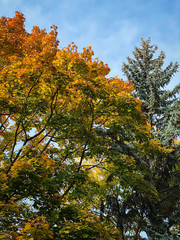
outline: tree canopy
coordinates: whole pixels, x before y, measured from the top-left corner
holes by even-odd
[[[153,125],[147,112],[143,110],[145,105],[143,98],[137,94],[136,82],[132,79],[126,82],[117,77],[107,77],[110,70],[107,64],[94,57],[94,53],[90,46],[79,52],[77,46],[73,43],[64,48],[59,48],[57,36],[57,26],[52,26],[49,33],[44,29],[34,26],[31,33],[26,32],[24,24],[25,20],[23,13],[17,12],[14,18],[0,17],[0,24],[0,239],[30,240],[61,239],[143,239],[140,232],[145,231],[151,237],[151,232],[158,231],[154,228],[156,220],[164,224],[170,212],[172,217],[169,222],[168,232],[163,230],[158,232],[159,236],[167,233],[171,237],[178,228],[177,222],[178,202],[178,175],[179,167],[178,162],[179,154],[178,149],[177,134],[171,134],[170,144],[165,144],[166,137],[159,137],[160,126],[155,135],[152,130]],[[171,71],[168,78],[163,77],[165,84],[176,70],[177,65],[171,65],[165,72]],[[169,119],[178,113],[174,110],[178,107],[177,99],[171,105],[175,112],[169,112]],[[167,112],[163,117],[163,126],[167,124]],[[174,90],[164,100],[178,91]],[[156,110],[153,114],[157,114],[160,103]]]

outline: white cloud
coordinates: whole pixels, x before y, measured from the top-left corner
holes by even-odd
[[[43,13],[43,7],[37,4],[36,5],[30,6],[24,6],[23,9],[23,14],[25,15],[26,19],[26,27],[27,31],[31,31],[32,27],[35,25],[40,27],[41,28],[46,28],[51,26],[52,24],[48,18],[46,14]]]
[[[92,45],[95,52],[95,56],[98,57],[106,63],[108,63],[111,68],[111,76],[120,75],[122,76],[121,67],[122,63],[129,54],[129,49],[133,50],[136,43],[137,43],[137,38],[140,42],[141,32],[141,28],[140,28],[135,24],[130,21],[126,20],[122,20],[124,21],[120,21],[116,30],[113,29],[112,32],[109,32],[109,35],[105,34],[98,34],[99,28],[96,22],[85,22],[86,24],[86,29],[82,35],[77,39],[78,43],[84,44],[85,46],[90,45]]]
[[[0,4],[3,4],[0,6],[4,5],[5,6],[9,6],[7,7],[14,5],[15,2],[16,5],[20,5],[22,2],[22,0],[15,0],[17,1],[11,0],[0,0]]]

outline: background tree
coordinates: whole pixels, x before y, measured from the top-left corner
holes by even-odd
[[[132,94],[142,100],[142,111],[146,114],[148,121],[151,125],[151,130],[152,138],[160,140],[164,146],[175,149],[164,158],[158,157],[154,162],[152,158],[146,158],[145,160],[151,170],[151,172],[148,181],[152,182],[158,191],[160,197],[159,201],[155,204],[148,199],[142,198],[141,202],[141,206],[138,207],[146,213],[147,221],[146,225],[148,236],[152,239],[172,239],[171,229],[179,222],[180,216],[178,212],[179,206],[180,193],[178,184],[178,180],[180,176],[179,169],[179,145],[176,139],[179,139],[180,127],[180,107],[179,96],[180,84],[176,85],[173,90],[166,90],[165,88],[169,83],[171,79],[178,69],[178,64],[170,63],[167,67],[163,69],[165,55],[162,51],[158,57],[154,58],[158,46],[150,45],[150,38],[146,41],[142,39],[141,47],[136,47],[133,53],[134,59],[127,57],[128,63],[124,63],[122,69],[129,81],[132,80],[136,88]],[[137,203],[135,200],[133,203],[137,207]],[[174,239],[178,238],[178,234],[176,238],[174,235]]]
[[[179,99],[178,94],[180,90],[180,84],[176,85],[173,90],[169,90],[165,89],[178,69],[178,63],[173,64],[172,62],[165,68],[163,69],[164,60],[165,58],[165,53],[161,51],[160,55],[155,58],[154,57],[158,48],[156,45],[150,45],[150,38],[146,41],[142,39],[141,48],[136,47],[133,53],[134,59],[127,57],[128,64],[124,63],[122,69],[129,82],[131,79],[135,86],[134,95],[139,98],[142,102],[142,111],[146,114],[148,121],[151,125],[154,131],[153,135],[156,135],[159,131],[158,138],[167,146],[171,146],[175,138],[179,137],[180,118]]]

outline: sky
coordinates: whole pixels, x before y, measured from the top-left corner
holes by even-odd
[[[65,47],[73,41],[81,52],[83,47],[91,46],[96,56],[105,63],[111,68],[110,77],[117,76],[125,80],[126,79],[121,70],[122,62],[127,62],[126,57],[131,56],[135,46],[140,46],[141,42],[141,38],[147,39],[150,37],[152,45],[158,45],[158,52],[163,51],[166,53],[165,68],[171,61],[180,63],[180,0],[0,0],[0,16],[13,17],[16,11],[22,12],[26,18],[25,28],[29,33],[34,25],[44,28],[50,31],[50,25],[56,25],[58,29],[59,48]],[[180,70],[173,78],[168,88],[171,89],[180,82]]]

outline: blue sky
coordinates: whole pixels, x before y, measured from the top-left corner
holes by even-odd
[[[59,47],[67,46],[70,42],[75,42],[81,52],[82,47],[91,46],[95,53],[95,56],[109,65],[111,69],[110,77],[118,75],[120,78],[125,79],[121,71],[122,62],[125,61],[127,56],[131,56],[135,46],[140,46],[142,36],[145,40],[150,36],[152,44],[157,44],[159,48],[159,53],[162,49],[166,54],[165,66],[171,61],[180,63],[180,0],[0,0],[0,16],[14,17],[15,11],[20,11],[26,16],[26,29],[30,32],[34,24],[42,28],[46,28],[48,32],[52,24],[58,26],[58,30],[60,43]],[[180,83],[180,72],[173,79],[170,88],[174,85]]]

